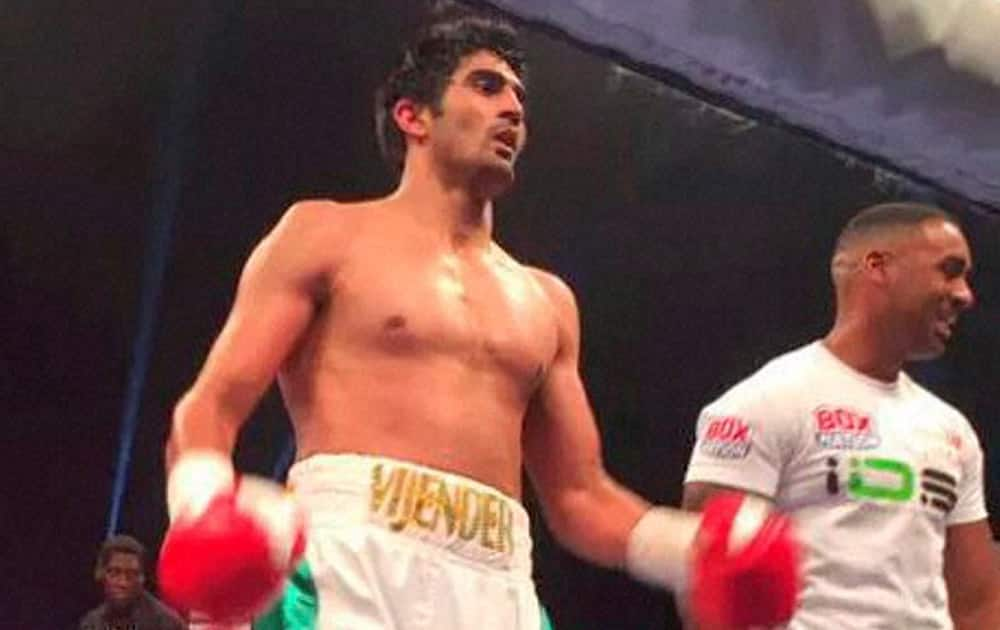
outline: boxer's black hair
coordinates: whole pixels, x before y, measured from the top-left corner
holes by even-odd
[[[489,51],[505,61],[522,82],[526,71],[525,56],[517,41],[517,34],[513,26],[499,18],[471,13],[467,10],[454,9],[435,14],[430,22],[420,30],[412,43],[403,51],[400,61],[375,94],[375,122],[377,139],[382,156],[397,174],[402,170],[406,148],[404,136],[393,119],[393,108],[400,99],[407,98],[418,104],[429,106],[434,114],[440,114],[442,96],[454,72],[464,58],[479,51]]]

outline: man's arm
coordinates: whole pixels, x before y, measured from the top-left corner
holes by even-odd
[[[281,365],[289,356],[311,321],[323,281],[322,268],[310,255],[316,250],[309,246],[315,237],[318,213],[330,212],[326,203],[306,202],[292,207],[275,228],[254,250],[242,272],[234,304],[226,322],[193,386],[184,394],[174,410],[172,431],[167,447],[167,464],[169,469],[181,451],[192,449],[219,451],[229,456],[234,446],[238,432],[261,397],[273,381]]]
[[[689,482],[684,485],[682,501],[682,509],[694,512],[700,512],[708,501],[720,493],[727,492],[742,492],[747,494],[751,494],[770,503],[773,503],[773,499],[765,495],[740,488],[718,484],[705,482]]]
[[[701,512],[707,502],[721,493],[734,492],[741,492],[753,495],[773,505],[773,499],[762,494],[731,486],[706,482],[686,482],[683,488],[682,509],[693,512]],[[686,630],[699,630],[697,625],[691,618],[685,598],[685,593],[678,593],[675,602],[678,613]]]
[[[310,202],[294,205],[251,255],[241,276],[233,308],[195,383],[175,407],[172,431],[167,448],[167,502],[170,524],[158,561],[159,584],[167,601],[186,613],[193,611],[210,620],[252,617],[279,588],[285,569],[293,567],[304,548],[304,523],[290,498],[273,482],[249,478],[238,484],[231,457],[240,428],[281,367],[292,356],[329,290],[333,263],[322,250],[341,251],[330,224],[338,225],[327,202]]]
[[[578,371],[580,339],[579,318],[574,297],[567,286],[550,274],[537,271],[536,276],[542,284],[556,311],[558,322],[558,350],[542,384],[530,404],[525,422],[524,445],[525,465],[538,495],[549,527],[558,541],[579,556],[603,566],[620,568],[624,565],[629,534],[651,505],[617,483],[607,474],[602,461],[600,436]]]
[[[692,449],[685,480],[682,499],[682,509],[699,512],[718,494],[725,492],[739,492],[752,495],[773,505],[788,448],[786,444],[796,439],[790,424],[781,419],[786,413],[771,403],[772,396],[766,379],[755,379],[751,377],[732,387],[722,396],[705,407],[700,414],[695,429],[696,439]]]
[[[674,590],[686,586],[696,617],[707,626],[742,628],[777,625],[792,618],[798,587],[798,547],[786,518],[772,514],[764,503],[735,494],[707,504],[699,517],[665,507],[654,507],[610,478],[603,466],[599,434],[578,373],[579,329],[577,308],[568,287],[552,276],[539,275],[558,313],[559,340],[557,353],[528,410],[524,432],[525,463],[540,499],[549,525],[558,541],[578,555],[602,566],[624,568],[637,579]]]
[[[946,537],[944,572],[949,594],[949,608],[957,630],[969,630],[987,628],[1000,628],[1000,567],[994,547],[990,528],[986,520],[948,526]]]

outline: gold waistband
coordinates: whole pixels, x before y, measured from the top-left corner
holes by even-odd
[[[512,499],[451,477],[401,464],[396,465],[379,462],[371,468],[369,516],[397,533],[410,527],[437,536],[474,543],[486,550],[504,555],[512,554],[514,548]]]

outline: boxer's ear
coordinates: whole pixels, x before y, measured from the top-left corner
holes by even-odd
[[[409,98],[401,98],[393,105],[392,115],[396,125],[405,136],[410,136],[419,142],[427,136],[427,122],[425,114],[428,110],[427,106],[420,104]]]

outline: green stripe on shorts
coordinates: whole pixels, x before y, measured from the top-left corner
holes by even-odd
[[[302,561],[293,574],[289,576],[284,593],[268,612],[254,621],[252,625],[253,630],[316,630],[318,615],[318,600],[315,585],[307,562]]]
[[[288,579],[283,595],[266,613],[255,620],[252,625],[253,630],[316,630],[318,615],[318,600],[315,585],[307,562],[303,561]],[[554,630],[551,620],[544,606],[540,606],[541,630]]]
[[[554,628],[550,618],[544,606],[540,605],[541,621],[541,630],[554,630]]]

